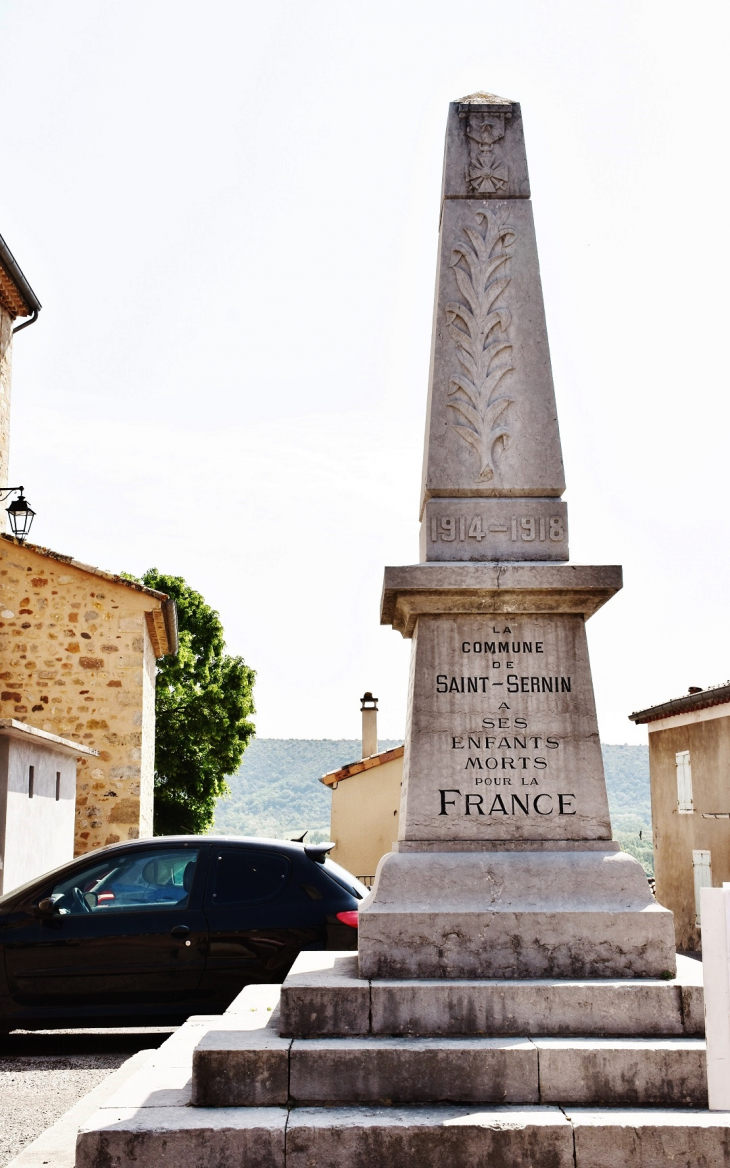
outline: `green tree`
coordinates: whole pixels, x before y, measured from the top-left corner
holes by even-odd
[[[241,658],[226,654],[221,617],[180,577],[166,575],[153,568],[145,572],[141,582],[172,597],[178,605],[179,653],[158,660],[156,685],[155,786],[154,823],[155,835],[203,833],[213,822],[216,799],[230,791],[225,778],[238,770],[246,745],[255,732],[249,716],[255,712],[253,700],[254,671]]]

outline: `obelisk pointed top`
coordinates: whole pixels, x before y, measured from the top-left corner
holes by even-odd
[[[437,299],[434,327],[423,493],[423,500],[503,498],[559,499],[565,485],[531,208],[520,105],[481,91],[450,105],[447,125]],[[510,524],[491,511],[489,532],[507,533],[504,550],[492,539],[472,540],[475,551],[467,559],[509,558],[513,542]],[[567,546],[557,534],[561,510],[553,508],[547,517],[556,519],[549,558],[567,558]],[[465,541],[453,539],[453,545],[439,540],[440,558],[465,551]],[[461,530],[467,515],[452,509],[443,515]],[[546,518],[530,510],[531,524]],[[437,554],[429,544],[427,559]]]
[[[446,137],[442,199],[479,197],[484,198],[529,198],[530,193],[520,105],[515,101],[484,91],[478,91],[450,103]]]
[[[455,104],[459,106],[466,105],[485,105],[504,108],[510,108],[516,104],[512,99],[501,97],[495,94],[484,91],[477,91],[477,92],[467,95],[456,100]]]

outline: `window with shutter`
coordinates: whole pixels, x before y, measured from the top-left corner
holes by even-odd
[[[696,926],[701,927],[700,889],[704,887],[712,887],[711,852],[707,850],[693,850],[692,854],[694,882]]]
[[[678,813],[690,813],[694,812],[692,785],[691,764],[689,751],[676,752]]]

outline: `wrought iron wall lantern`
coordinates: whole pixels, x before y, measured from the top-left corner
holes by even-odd
[[[35,513],[24,496],[24,486],[10,488],[0,488],[0,503],[5,501],[12,495],[18,492],[18,496],[6,510],[13,535],[22,543],[29,534]]]

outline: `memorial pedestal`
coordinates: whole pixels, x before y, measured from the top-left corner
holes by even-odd
[[[672,914],[655,903],[641,865],[612,841],[584,623],[621,585],[621,569],[526,563],[440,564],[386,570],[382,619],[414,639],[399,840],[380,864],[372,893],[360,910],[359,957],[361,976],[371,978],[657,977],[675,972]]]
[[[390,853],[381,863],[371,903],[360,910],[360,976],[370,978],[634,978],[675,974],[675,959],[672,914],[655,903],[642,868],[634,858],[619,851],[518,851]]]

